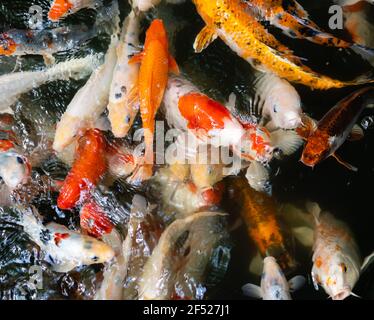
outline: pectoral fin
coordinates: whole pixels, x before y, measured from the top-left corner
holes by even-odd
[[[144,56],[144,52],[139,52],[141,53],[138,53],[134,55],[129,59],[128,64],[132,64],[141,63],[142,60]]]
[[[243,294],[249,297],[261,299],[262,297],[262,291],[260,287],[253,284],[248,283],[242,287]]]
[[[55,264],[52,266],[52,270],[59,273],[66,273],[70,271],[76,267],[77,266],[76,263],[69,261],[68,262]]]
[[[193,46],[196,53],[200,53],[201,52],[205,49],[217,38],[217,33],[216,35],[215,29],[209,26],[205,26],[200,32],[197,36],[196,38]]]
[[[358,168],[354,167],[354,166],[344,161],[341,157],[334,153],[334,154],[331,155],[339,162],[337,163],[339,163],[348,169],[352,171],[357,172],[358,170]]]
[[[305,283],[306,282],[305,277],[299,275],[294,277],[288,281],[290,290],[290,292],[293,292],[300,289]]]
[[[263,259],[259,252],[257,252],[257,254],[251,261],[249,267],[249,272],[254,274],[257,275],[261,275],[263,267]]]
[[[177,63],[174,57],[170,55],[169,58],[169,70],[176,75],[179,75],[180,73],[180,71]]]

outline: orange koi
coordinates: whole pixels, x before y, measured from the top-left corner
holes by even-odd
[[[229,179],[229,190],[233,191],[232,194],[235,198],[235,203],[239,206],[240,214],[246,225],[249,237],[254,241],[260,253],[263,257],[268,256],[274,256],[277,260],[283,269],[291,268],[294,266],[294,262],[290,254],[286,248],[285,238],[283,234],[280,226],[276,217],[277,207],[276,203],[272,197],[264,193],[256,191],[250,187],[245,179],[241,178]]]
[[[360,139],[363,135],[362,130],[358,127],[353,127],[361,113],[370,101],[374,99],[374,87],[367,87],[354,92],[339,102],[316,124],[311,120],[306,119],[304,126],[299,128],[298,133],[306,138],[307,142],[302,155],[301,160],[304,164],[313,168],[317,164],[329,157],[332,156],[341,164],[353,171],[357,171],[357,169],[340,158],[336,152],[351,134],[351,140]]]
[[[167,33],[162,20],[156,19],[151,24],[146,33],[146,37],[143,52],[135,55],[130,59],[129,63],[140,63],[138,83],[138,88],[140,104],[140,110],[143,123],[145,147],[145,164],[139,170],[140,180],[145,180],[152,176],[153,160],[153,139],[155,127],[155,116],[159,108],[162,101],[167,84],[169,71],[179,74],[179,70],[176,61],[169,53]]]
[[[105,152],[107,143],[103,134],[99,129],[90,129],[85,132],[83,136],[79,140],[75,160],[72,167],[65,180],[60,192],[57,202],[59,209],[70,209],[74,207],[84,193],[88,191],[98,183],[106,171],[106,161]]]

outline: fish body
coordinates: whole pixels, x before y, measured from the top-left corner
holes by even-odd
[[[252,284],[244,285],[242,289],[245,295],[253,297],[261,298],[264,300],[292,300],[290,293],[290,286],[297,287],[291,289],[296,289],[302,285],[306,281],[302,276],[297,276],[292,279],[288,282],[276,260],[274,257],[269,256],[264,258],[263,265],[263,271],[261,279],[261,287],[256,286]]]
[[[96,56],[88,56],[84,58],[74,59],[59,63],[45,70],[20,72],[13,73],[0,76],[0,111],[4,111],[13,105],[18,99],[20,95],[29,91],[45,83],[57,80],[80,79],[86,77],[97,66],[98,60]]]
[[[79,140],[78,147],[75,160],[72,167],[67,176],[61,188],[57,202],[59,209],[72,209],[85,193],[97,185],[97,184],[106,172],[106,157],[105,159],[106,142],[105,138],[100,130],[96,129],[89,129]]]
[[[83,205],[80,211],[80,224],[81,228],[87,232],[91,236],[98,238],[102,237],[103,235],[110,234],[113,230],[113,225],[102,207],[94,200],[90,199]]]
[[[52,21],[58,21],[69,14],[72,14],[84,8],[97,8],[102,4],[102,0],[54,0],[49,10],[48,15],[48,19]]]
[[[68,106],[65,112],[57,125],[53,147],[55,151],[60,152],[73,141],[74,137],[82,130],[93,127],[104,111],[107,105],[111,81],[112,79],[117,57],[116,56],[116,48],[118,41],[117,37],[113,37],[105,58],[104,64],[97,68],[91,75],[87,82],[76,94]]]
[[[351,133],[354,126],[364,108],[368,106],[366,98],[368,98],[372,100],[374,91],[373,87],[367,87],[354,92],[336,104],[318,123],[315,129],[310,129],[311,133],[308,138],[302,155],[301,160],[305,165],[312,167],[330,156],[336,157],[338,161],[347,166],[351,166],[338,159],[335,153],[346,140]]]
[[[259,62],[264,69],[292,82],[300,83],[315,89],[325,90],[332,88],[340,88],[345,86],[366,83],[374,81],[371,79],[361,79],[348,82],[339,81],[316,73],[304,65],[300,63],[299,59],[293,57],[288,54],[282,54],[264,43],[264,40],[257,36],[255,31],[259,28],[259,22],[243,8],[243,3],[239,0],[222,0],[212,1],[194,0],[197,9],[206,24],[206,26],[198,36],[195,42],[195,51],[201,51],[212,41],[218,36],[235,52],[241,57],[251,63]]]
[[[22,210],[22,219],[21,224],[28,235],[42,250],[45,254],[46,259],[52,264],[53,268],[56,272],[67,272],[80,265],[88,265],[107,262],[114,258],[114,253],[111,247],[100,241],[88,236],[83,235],[78,232],[69,230],[67,227],[54,223],[50,223],[45,226],[36,218],[32,210]]]
[[[357,245],[347,225],[333,217],[330,213],[322,212],[318,205],[314,204],[313,209],[309,211],[315,216],[316,225],[314,233],[313,257],[312,258],[313,262],[312,275],[314,285],[318,290],[318,284],[322,286],[327,294],[334,300],[342,300],[351,295],[353,288],[359,277],[361,264],[361,259]]]
[[[37,55],[51,56],[52,54],[73,49],[87,41],[96,35],[97,31],[96,27],[90,28],[84,25],[73,25],[71,26],[59,27],[54,29],[30,30],[24,30],[12,29],[0,34],[0,55],[10,56]]]
[[[155,116],[161,104],[167,84],[169,71],[172,70],[177,73],[179,72],[175,60],[169,55],[168,37],[164,26],[162,20],[156,19],[151,24],[146,33],[146,37],[143,52],[131,58],[130,63],[135,63],[140,62],[140,66],[138,82],[138,88],[140,103],[140,111],[142,119],[144,132],[145,152],[144,158],[145,164],[142,169],[141,180],[147,180],[152,174],[152,169],[154,160],[153,149],[153,139],[155,127]]]
[[[228,188],[234,198],[239,209],[240,214],[247,227],[247,231],[249,236],[255,243],[260,253],[264,257],[273,255],[284,270],[294,267],[294,261],[287,249],[285,238],[277,218],[277,205],[274,199],[265,193],[256,191],[250,187],[245,179],[239,178],[231,179]]]
[[[257,0],[248,2],[248,6],[260,14],[260,16],[282,30],[287,35],[293,38],[305,39],[320,45],[331,46],[339,48],[346,48],[355,47],[355,45],[344,40],[338,38],[326,32],[320,28],[310,19],[308,14],[300,4],[296,1],[283,2],[282,0]]]
[[[220,227],[220,217],[225,214],[214,212],[200,212],[183,219],[179,219],[170,224],[162,234],[157,245],[154,249],[151,256],[145,264],[139,287],[139,300],[166,300],[176,296],[180,299],[203,299],[205,290],[203,285],[205,272],[210,258],[221,239],[225,237],[225,230]],[[186,235],[182,241],[181,238],[184,233]],[[199,249],[195,251],[196,245]]]
[[[139,42],[140,24],[139,17],[132,11],[124,22],[121,36],[117,52],[118,57],[110,89],[108,109],[109,113],[108,117],[111,123],[112,131],[116,137],[124,137],[130,128],[139,109],[139,100],[137,88],[139,73],[139,64],[128,64],[129,60],[134,54],[138,52]]]
[[[183,96],[179,99],[178,105],[181,116],[186,119],[188,130],[192,131],[196,137],[206,143],[209,142],[215,147],[224,146],[228,146],[232,147],[234,151],[243,158],[250,160],[254,160],[264,162],[270,161],[273,149],[269,133],[263,128],[255,124],[247,124],[244,126],[234,117],[226,107],[204,95],[199,93],[190,93]]]

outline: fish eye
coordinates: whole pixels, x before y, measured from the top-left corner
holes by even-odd
[[[97,262],[99,259],[99,258],[100,257],[94,256],[91,258],[93,262]]]
[[[24,161],[22,157],[17,156],[16,159],[19,164],[24,164]]]
[[[274,113],[277,113],[278,112],[277,107],[276,103],[275,105],[274,103],[273,108]]]
[[[340,266],[342,269],[345,274],[347,271],[347,266],[343,263],[341,263]]]

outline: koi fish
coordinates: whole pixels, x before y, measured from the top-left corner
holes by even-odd
[[[312,279],[316,290],[318,290],[318,285],[322,286],[327,294],[334,300],[342,300],[351,295],[353,295],[352,290],[359,277],[361,264],[361,259],[357,245],[347,225],[333,217],[330,213],[322,212],[317,203],[309,204],[309,210],[314,216],[316,225],[314,234]]]
[[[273,150],[269,132],[255,124],[249,124],[244,127],[229,111],[226,107],[204,95],[199,93],[190,93],[183,96],[179,99],[178,107],[181,115],[187,122],[187,128],[199,139],[206,143],[209,142],[215,147],[224,146],[232,146],[233,150],[241,157],[250,160],[254,160],[262,162],[268,162],[272,158]]]
[[[47,64],[54,64],[54,59],[52,55],[58,52],[70,50],[79,46],[95,36],[98,31],[96,27],[89,28],[84,25],[72,25],[53,29],[31,30],[21,30],[15,29],[9,30],[0,34],[0,55],[11,56],[36,55],[43,55]]]
[[[274,256],[284,271],[291,269],[295,266],[294,260],[287,249],[286,241],[277,218],[277,205],[274,199],[265,193],[256,191],[249,186],[245,179],[242,178],[230,179],[229,186],[229,191],[235,199],[235,202],[239,209],[240,214],[246,225],[249,237],[254,241],[260,253],[263,257],[270,256]]]
[[[301,123],[301,116],[302,112],[300,96],[295,89],[289,82],[270,73],[262,73],[256,72],[253,81],[250,81],[249,85],[253,88],[250,91],[254,93],[249,96],[245,96],[245,101],[248,105],[251,114],[262,117],[260,123],[270,130],[281,129],[296,129]],[[230,94],[228,106],[232,113],[239,118],[243,115],[237,113],[235,106],[236,98],[235,94]]]
[[[82,130],[93,127],[104,111],[108,101],[110,86],[116,62],[116,48],[118,41],[117,37],[113,36],[112,40],[107,52],[104,63],[93,72],[87,82],[75,95],[73,99],[68,106],[65,112],[57,125],[53,147],[55,151],[60,152],[73,141],[74,137]]]
[[[201,209],[213,206],[219,204],[224,190],[222,185],[216,184],[210,188],[199,189],[192,181],[190,175],[190,164],[183,167],[189,169],[185,179],[181,180],[179,175],[180,171],[176,174],[173,169],[173,166],[159,169],[152,179],[151,190],[156,194],[161,197],[162,205],[166,215],[173,216],[177,218],[185,217]]]
[[[88,57],[77,59],[72,59],[72,60],[59,63],[45,70],[37,71],[19,72],[0,76],[0,111],[6,110],[16,103],[20,95],[29,91],[45,83],[60,80],[67,80],[72,79],[79,80],[89,75],[94,70],[98,63],[98,60],[96,56],[86,56]]]
[[[297,1],[292,0],[285,2],[281,0],[256,0],[254,1],[247,2],[248,6],[267,21],[279,28],[288,36],[293,38],[304,39],[320,45],[331,46],[339,48],[348,48],[370,50],[370,49],[338,38],[326,32],[320,28],[314,22],[310,20],[308,13],[304,9]]]
[[[263,39],[263,34],[255,34],[262,28],[260,23],[244,9],[242,1],[238,0],[222,0],[212,1],[194,0],[198,12],[205,22],[206,25],[196,38],[194,46],[196,52],[200,52],[219,36],[229,47],[241,57],[252,64],[259,62],[262,66],[262,68],[292,82],[300,83],[315,89],[323,90],[367,83],[374,82],[374,79],[362,78],[347,82],[336,80],[326,76],[317,74],[309,68],[302,64],[300,60],[281,48],[272,48],[269,42]]]
[[[115,257],[110,262],[106,264],[103,274],[103,280],[100,286],[95,295],[94,300],[123,300],[123,291],[124,281],[127,274],[128,260],[126,256],[127,251],[126,248],[125,241],[123,241],[121,236],[117,230],[113,230],[108,234],[103,235],[103,242],[108,244],[115,252]]]
[[[137,8],[139,10],[144,12],[149,10],[153,8],[158,5],[161,1],[162,0],[132,0],[132,4],[133,8]],[[186,0],[166,0],[167,3],[174,4],[179,4],[184,2]]]
[[[28,181],[31,171],[31,165],[28,159],[23,155],[18,146],[15,134],[12,130],[12,127],[14,119],[12,115],[4,113],[0,115],[0,124],[2,129],[0,129],[0,176],[3,180],[5,184],[11,191]]]
[[[139,46],[140,21],[138,16],[132,11],[123,23],[122,32],[117,50],[118,57],[111,85],[109,96],[109,103],[107,107],[109,112],[108,117],[111,123],[112,131],[115,137],[124,137],[131,127],[135,117],[139,110],[139,100],[137,88],[139,73],[139,65],[135,64],[129,64],[129,58],[136,53]]]
[[[114,253],[111,247],[106,244],[91,237],[83,235],[77,232],[69,230],[67,227],[54,223],[50,223],[44,226],[40,220],[35,210],[29,209],[20,210],[22,213],[21,224],[31,240],[37,244],[45,254],[45,259],[51,263],[54,271],[63,273],[68,272],[77,267],[83,265],[87,265],[103,263],[109,261],[114,257]]]
[[[157,245],[145,265],[139,288],[139,300],[163,300],[170,299],[175,293],[183,299],[203,299],[205,290],[203,290],[204,278],[208,263],[219,243],[227,234],[224,228],[219,227],[221,217],[226,214],[215,212],[200,212],[183,219],[179,219],[171,223],[162,234]],[[186,238],[181,243],[180,239],[183,234],[186,234]],[[193,250],[196,246],[200,250]]]
[[[153,152],[153,139],[155,127],[155,116],[162,101],[167,84],[169,71],[180,73],[177,64],[173,57],[169,54],[167,33],[163,24],[162,20],[156,19],[151,24],[146,33],[146,37],[144,47],[144,51],[134,56],[130,59],[129,63],[140,63],[140,67],[138,83],[138,88],[140,103],[140,111],[142,119],[144,131],[145,153],[144,157],[145,161],[145,165],[138,170],[139,176],[135,176],[134,180],[138,179],[141,181],[146,180],[152,176],[153,161],[154,157]]]
[[[374,89],[371,87],[367,87],[354,92],[339,102],[316,124],[310,119],[305,119],[306,124],[298,130],[298,133],[304,136],[307,140],[301,159],[304,164],[313,168],[317,164],[329,157],[332,156],[341,164],[354,172],[358,169],[347,163],[335,153],[351,134],[351,139],[358,139],[362,137],[363,133],[361,127],[354,127],[357,120],[364,108],[368,106],[370,102],[374,97],[373,93]]]
[[[88,129],[85,133],[79,140],[75,160],[72,167],[67,176],[61,188],[57,203],[58,207],[65,210],[73,208],[85,193],[96,186],[105,173],[107,167],[105,155],[106,145],[106,141],[101,131],[97,129]]]
[[[305,278],[301,276],[296,276],[291,279],[288,282],[276,260],[274,257],[269,256],[264,258],[263,265],[263,273],[261,279],[261,287],[251,284],[245,284],[242,288],[244,295],[265,300],[292,300],[290,293],[291,292],[298,289],[303,286],[305,282]]]
[[[102,0],[54,0],[49,10],[48,15],[48,19],[51,21],[58,21],[62,18],[68,16],[66,15],[72,14],[84,8],[91,8],[95,9],[102,6]]]

